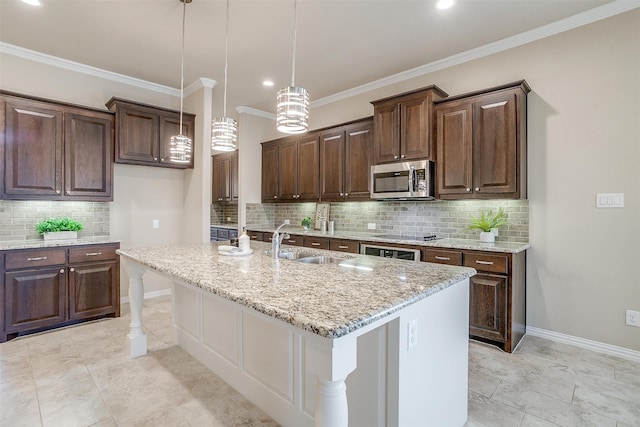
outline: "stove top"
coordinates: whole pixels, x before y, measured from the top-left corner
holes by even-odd
[[[442,237],[438,237],[434,234],[429,234],[421,236],[398,235],[388,234],[382,234],[374,236],[375,237],[384,238],[394,240],[401,240],[424,241],[430,241],[435,240],[442,239]]]

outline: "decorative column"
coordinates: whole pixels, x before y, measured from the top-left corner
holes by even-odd
[[[130,358],[135,358],[147,354],[147,337],[144,331],[142,319],[142,309],[144,294],[144,288],[142,276],[146,270],[146,268],[123,257],[121,260],[124,264],[129,276],[129,288],[128,292],[131,315],[130,330],[128,335],[129,341]]]

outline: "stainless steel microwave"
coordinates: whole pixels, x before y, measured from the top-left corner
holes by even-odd
[[[434,161],[423,160],[421,161],[405,162],[377,165],[371,166],[371,199],[406,200],[434,200]]]

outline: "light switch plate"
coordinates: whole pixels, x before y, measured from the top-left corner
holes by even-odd
[[[624,193],[597,193],[596,198],[596,208],[624,208]]]

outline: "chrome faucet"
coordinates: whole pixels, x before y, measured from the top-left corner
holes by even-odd
[[[280,233],[281,228],[285,226],[290,224],[290,219],[285,219],[283,223],[275,230],[272,236],[272,254],[273,258],[279,258],[280,254],[280,247],[283,239],[290,237],[286,232]]]

